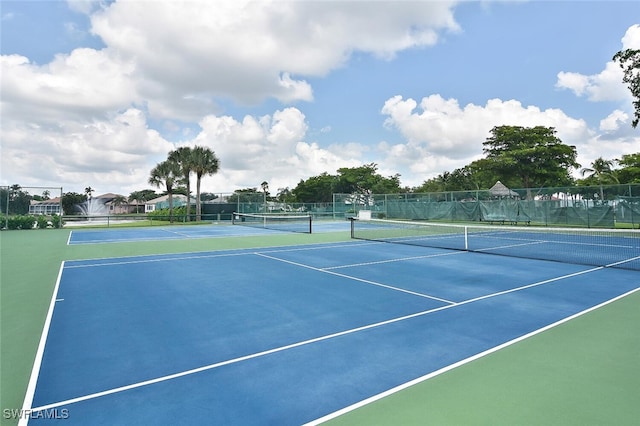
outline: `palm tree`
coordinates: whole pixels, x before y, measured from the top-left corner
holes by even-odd
[[[127,198],[122,195],[116,195],[112,201],[113,206],[118,207],[127,204]]]
[[[179,164],[183,177],[184,183],[186,183],[187,195],[187,200],[186,221],[190,221],[190,203],[191,199],[190,184],[190,175],[194,170],[195,166],[193,150],[189,147],[181,147],[169,153],[168,159]]]
[[[267,199],[268,187],[268,183],[267,181],[263,181],[261,184],[261,188],[263,192],[264,211],[266,214],[267,210]]]
[[[173,222],[173,197],[174,185],[181,183],[182,176],[179,164],[173,161],[166,160],[156,165],[151,171],[148,183],[157,187],[165,186],[168,195],[169,209],[170,222]]]
[[[613,169],[614,161],[610,160],[606,160],[600,157],[593,161],[590,168],[586,167],[581,169],[581,175],[583,176],[588,175],[588,177],[593,177],[597,180],[600,187],[600,202],[604,201],[603,187],[603,183],[613,181],[617,183],[617,178]]]
[[[200,192],[201,180],[204,175],[212,175],[218,172],[219,166],[219,160],[213,151],[207,147],[195,146],[192,151],[193,153],[193,171],[195,172],[197,180],[196,183],[196,220],[201,221],[201,207]]]
[[[95,190],[89,186],[87,187],[86,187],[84,191],[86,195],[88,200],[91,200],[92,198],[92,193],[96,191]]]

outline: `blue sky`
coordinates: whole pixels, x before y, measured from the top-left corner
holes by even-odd
[[[113,192],[125,194],[148,187],[149,170],[177,146],[207,145],[221,158],[221,172],[204,180],[204,190],[225,193],[269,182],[271,194],[325,171],[334,175],[337,169],[375,162],[382,175],[400,174],[401,185],[409,187],[478,159],[493,125],[551,126],[565,143],[576,146],[582,166],[588,166],[597,156],[612,159],[640,150],[640,132],[631,128],[632,99],[611,56],[623,48],[640,48],[640,3],[631,1],[500,2],[366,1],[191,1],[176,9],[176,2],[152,1],[1,1],[2,31],[2,151],[0,185],[54,186],[81,193],[89,185],[98,193]]]

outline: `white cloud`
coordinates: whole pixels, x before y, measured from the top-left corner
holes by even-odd
[[[187,2],[115,2],[92,15],[92,31],[120,56],[136,62],[138,90],[149,103],[149,111],[156,117],[189,116],[195,120],[211,112],[217,97],[229,98],[242,103],[256,103],[270,97],[286,102],[313,100],[312,88],[301,76],[322,76],[343,65],[354,51],[368,52],[381,57],[392,58],[399,50],[436,44],[438,31],[459,29],[453,18],[452,8],[455,2],[369,2],[365,5],[359,2],[251,1],[234,0],[213,2],[196,0]],[[200,98],[185,98],[196,92]]]
[[[610,101],[622,101],[630,104],[631,95],[626,85],[622,82],[623,76],[623,71],[616,62],[610,61],[605,64],[605,68],[597,74],[591,75],[585,75],[575,72],[559,72],[557,75],[556,87],[560,89],[567,89],[573,92],[577,96],[586,96],[588,100],[595,102]],[[636,24],[628,28],[622,40],[622,45],[621,49],[636,49],[640,48],[640,25]]]
[[[623,72],[619,65],[611,61],[607,63],[604,70],[597,74],[588,76],[572,72],[561,72],[557,74],[558,80],[555,87],[572,90],[576,96],[586,96],[588,100],[595,102],[610,101],[622,101],[630,99],[630,94],[627,88],[622,82]]]
[[[361,164],[359,160],[348,155],[354,153],[353,148],[346,152],[337,153],[305,141],[307,127],[304,114],[296,108],[287,108],[259,118],[247,116],[240,122],[230,116],[207,116],[200,123],[202,130],[193,140],[185,142],[189,145],[203,145],[213,149],[220,160],[221,165],[219,173],[202,181],[211,192],[228,192],[234,189],[249,187],[259,187],[261,182],[267,181],[272,189],[288,187],[293,188],[299,181],[326,171],[333,173],[340,167],[349,167]]]
[[[70,55],[57,55],[51,63],[41,66],[31,63],[26,57],[17,55],[1,56],[0,61],[2,75],[1,84],[2,96],[1,103],[3,120],[57,121],[71,116],[87,118],[98,116],[104,117],[107,112],[128,108],[137,98],[136,91],[128,75],[134,70],[131,64],[115,60],[107,51],[99,51],[84,48],[74,50]]]
[[[215,1],[194,0],[186,2],[156,1],[114,2],[67,0],[70,9],[90,16],[92,34],[101,38],[106,47],[100,50],[81,48],[56,56],[49,64],[37,65],[24,56],[12,55],[1,57],[2,170],[2,183],[56,182],[72,188],[111,186],[109,192],[146,186],[148,171],[174,146],[148,127],[148,120],[165,119],[164,126],[179,134],[175,122],[200,123],[203,130],[193,139],[185,129],[183,144],[210,144],[221,156],[223,167],[216,185],[222,191],[255,185],[254,180],[273,180],[275,185],[289,186],[311,175],[361,163],[357,156],[367,150],[358,144],[325,148],[306,140],[307,124],[301,110],[287,107],[268,116],[238,119],[220,115],[219,100],[256,104],[270,97],[285,103],[313,100],[313,88],[306,78],[323,76],[345,64],[353,52],[360,51],[389,59],[403,49],[433,45],[437,40],[439,31],[458,31],[452,12],[455,2],[361,2]],[[67,22],[69,32],[79,27]]]
[[[489,100],[484,106],[472,104],[461,107],[455,99],[445,99],[438,95],[432,95],[422,99],[419,106],[415,100],[396,96],[387,100],[381,112],[388,116],[384,123],[387,127],[396,129],[406,138],[406,143],[393,144],[381,143],[378,148],[385,155],[383,162],[387,168],[401,172],[403,185],[416,186],[428,179],[447,171],[462,167],[482,156],[482,144],[490,134],[491,129],[496,126],[511,125],[530,127],[538,126],[555,127],[558,136],[565,144],[577,146],[580,153],[581,146],[595,137],[584,121],[571,118],[558,109],[541,110],[534,106],[526,107],[516,100],[503,101],[499,99]]]
[[[99,192],[121,192],[138,190],[145,186],[149,171],[155,164],[165,158],[172,145],[161,137],[156,131],[148,129],[145,118],[141,111],[134,109],[129,109],[106,120],[83,121],[65,120],[54,125],[42,126],[32,123],[14,121],[2,127],[2,163],[3,176],[19,176],[21,181],[6,184],[18,183],[23,186],[34,185],[57,186],[63,185],[65,191],[80,191],[89,184]]]
[[[635,24],[630,27],[626,32],[622,39],[623,49],[640,49],[640,24]]]
[[[622,125],[629,125],[629,115],[621,110],[616,110],[604,119],[600,121],[600,130],[607,132],[618,130]]]

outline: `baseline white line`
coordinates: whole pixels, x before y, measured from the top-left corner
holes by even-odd
[[[257,252],[256,255],[297,266],[332,275],[377,286],[413,295],[446,303],[451,304],[455,304],[456,302],[445,299],[416,292],[384,284],[339,273],[329,270],[318,268],[303,264],[278,258]]]
[[[254,253],[248,252],[245,253],[216,253],[197,255],[165,257],[149,259],[118,261],[101,263],[96,263],[77,265],[71,265],[67,266],[67,269],[108,266],[145,263],[186,260],[220,257],[227,257],[251,255]],[[154,255],[144,255],[135,257],[143,257],[154,256]],[[157,256],[164,256],[162,255],[155,255]]]
[[[31,408],[31,411],[41,411],[88,400],[121,392],[190,375],[201,372],[255,358],[310,344],[382,326],[418,317],[445,310],[477,301],[532,287],[602,269],[604,267],[599,267],[588,270],[538,282],[509,290],[487,295],[464,301],[383,321],[303,341],[220,362],[177,373],[119,387],[45,405],[39,407]],[[25,400],[24,409],[29,409]],[[31,404],[33,395],[31,395]]]
[[[634,293],[640,291],[640,287],[609,300],[568,317],[529,333],[457,362],[423,376],[410,381],[339,410],[305,424],[304,426],[315,426],[367,405],[391,395],[437,376],[464,365],[478,359],[536,335],[598,309]]]
[[[32,405],[36,387],[37,381],[40,371],[47,338],[51,323],[54,307],[57,301],[57,296],[61,280],[62,273],[64,268],[64,260],[60,266],[58,275],[51,299],[48,311],[39,343],[27,388],[24,399],[21,413],[27,413]],[[30,416],[21,416],[17,426],[26,426]]]
[[[154,262],[168,260],[175,261],[183,259],[190,259],[231,256],[252,255],[255,253],[256,247],[251,248],[242,248],[218,250],[198,251],[179,253],[173,253],[174,257],[167,257],[148,259],[153,256],[166,256],[171,254],[147,254],[106,258],[82,259],[75,259],[70,262],[106,261],[110,262],[90,264],[76,265],[68,265],[66,269],[100,266]],[[279,250],[280,246],[268,246],[259,249],[269,252],[277,252],[321,249],[326,248],[343,247],[347,244],[321,243],[326,245],[317,247],[295,246],[283,246],[294,248]],[[120,259],[131,259],[129,260],[118,260]],[[320,243],[313,243],[315,245]]]

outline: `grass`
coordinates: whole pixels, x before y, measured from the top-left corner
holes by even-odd
[[[638,398],[640,386],[640,291],[625,298],[540,334],[330,421],[334,425],[425,425],[600,425],[605,424],[634,425],[640,417]],[[61,262],[65,260],[272,246],[349,240],[347,233],[274,235],[266,238],[222,238],[81,245],[66,245],[69,230],[0,231],[0,318],[1,322],[0,371],[0,410],[21,407],[42,329]],[[0,416],[1,425],[15,425],[16,421]]]

